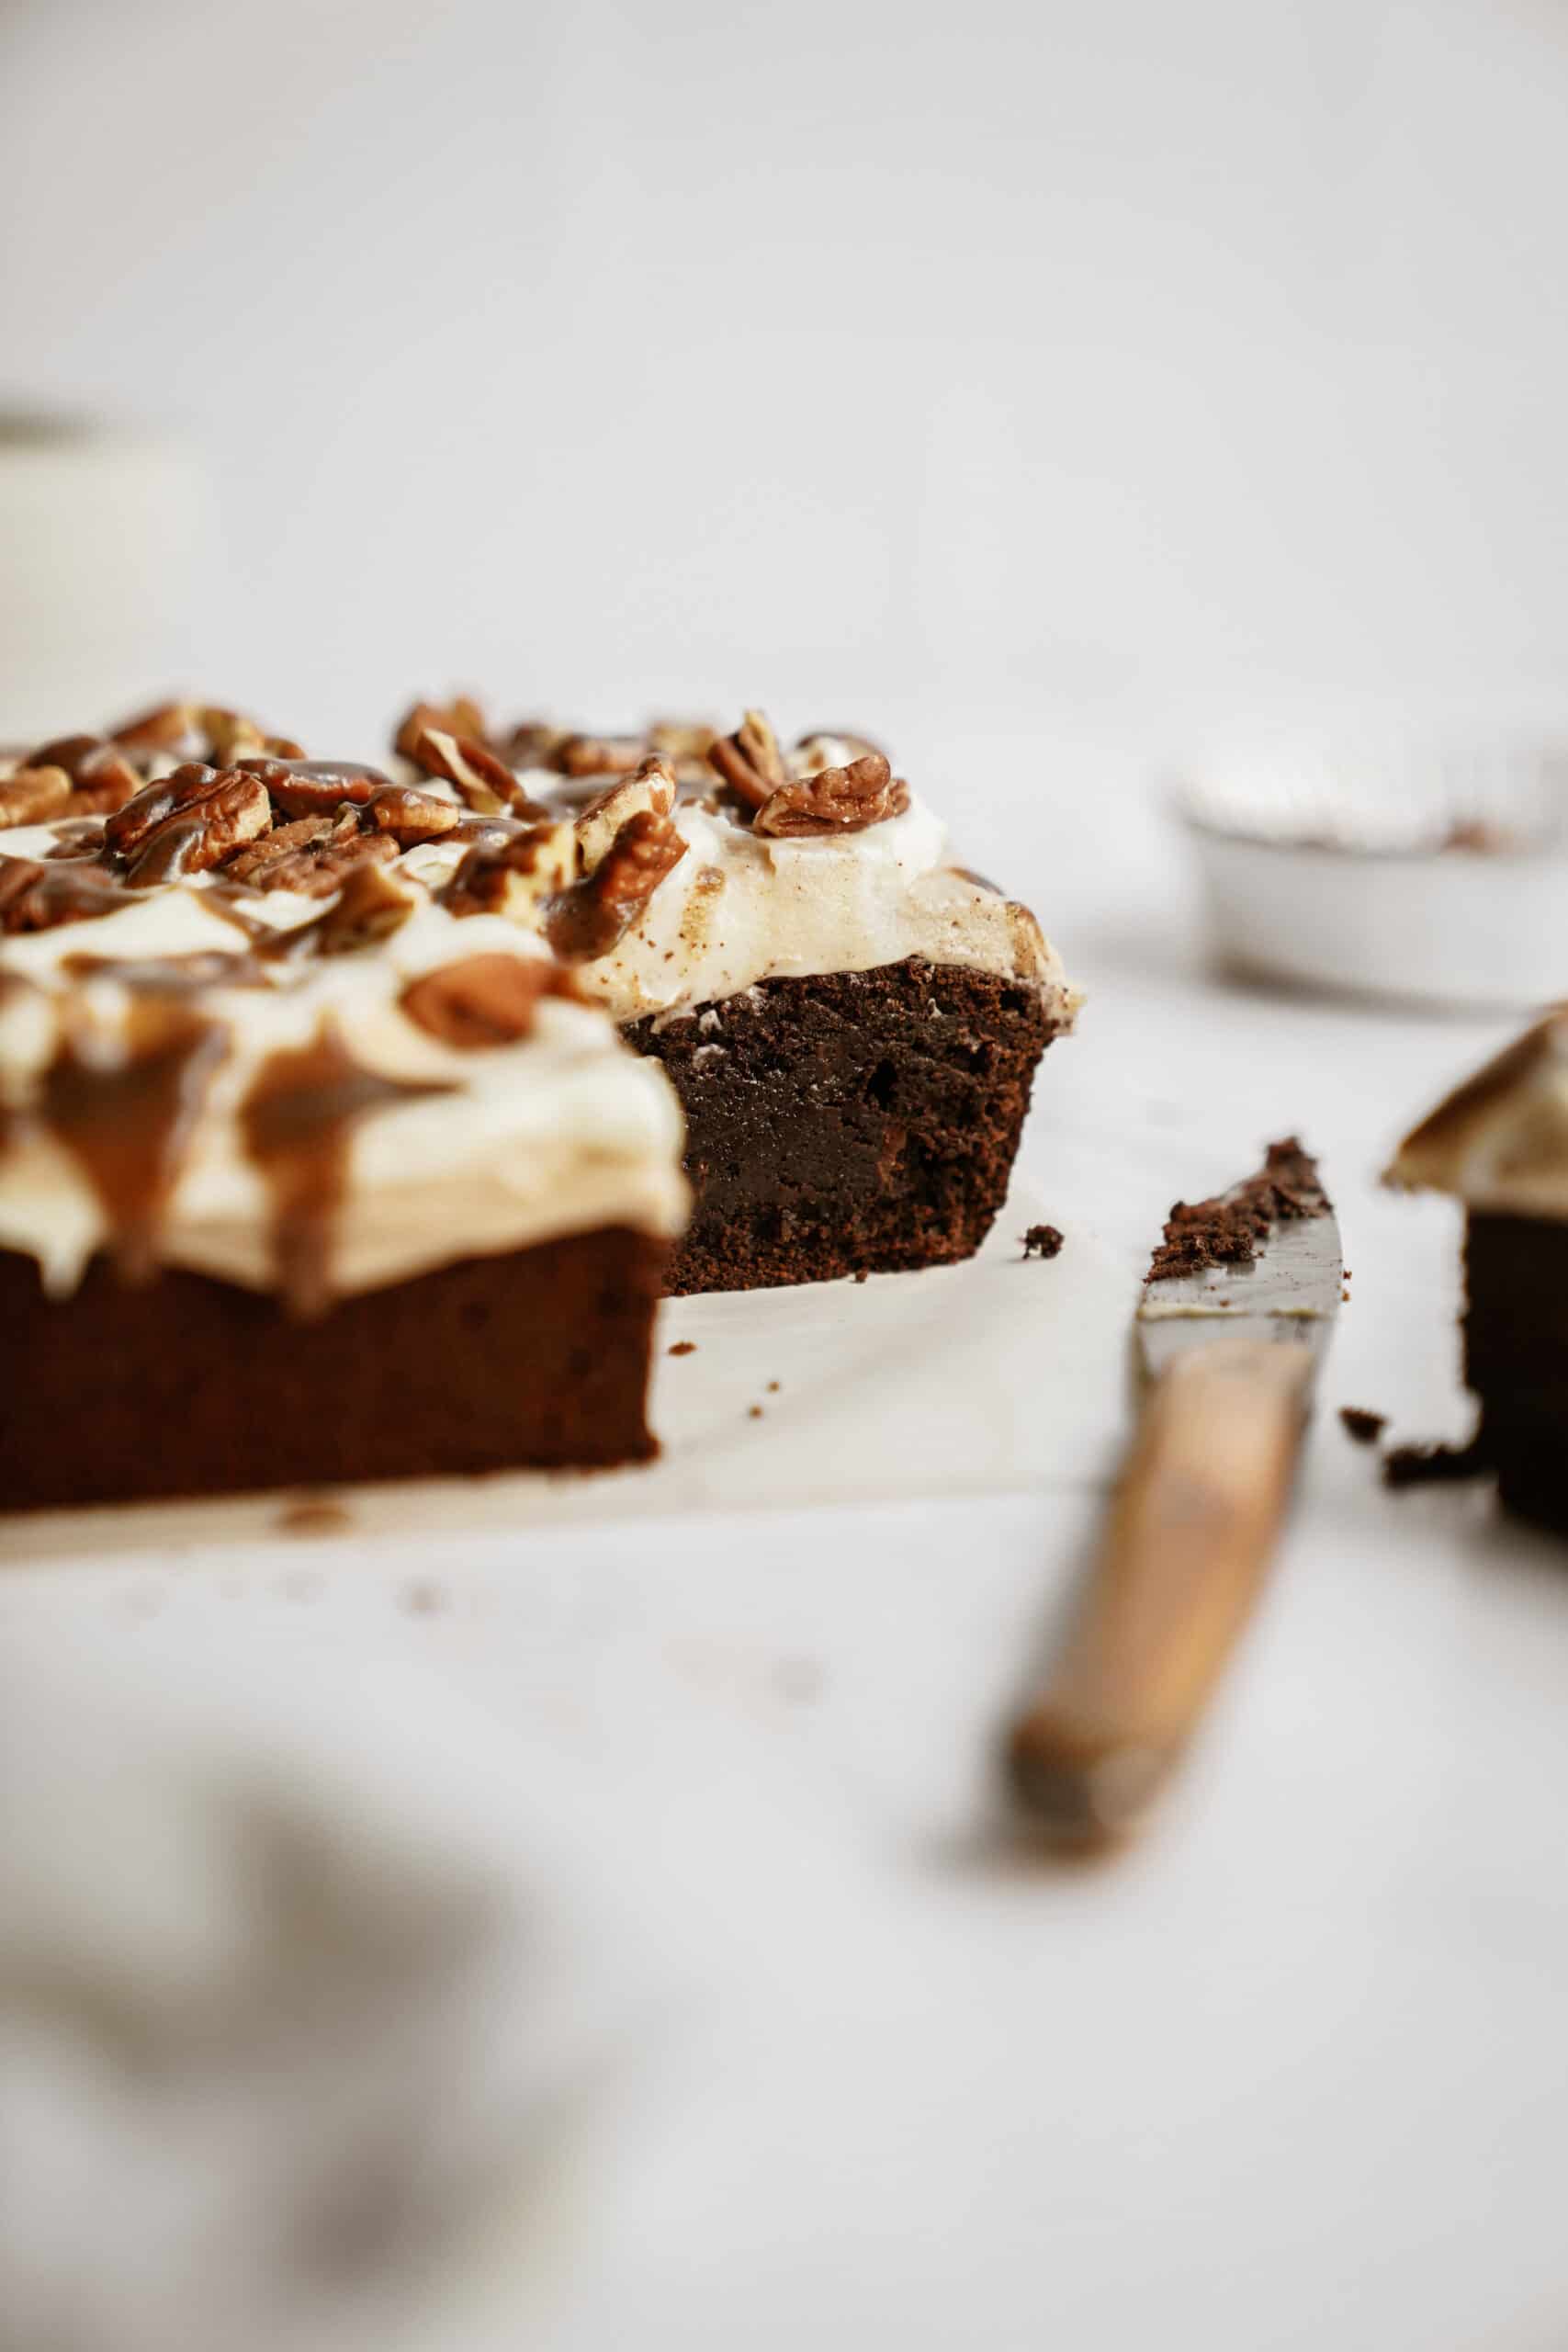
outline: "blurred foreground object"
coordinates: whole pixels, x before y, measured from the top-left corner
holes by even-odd
[[[1216,954],[1237,975],[1336,992],[1461,1006],[1531,1007],[1560,993],[1566,984],[1561,914],[1568,887],[1568,746],[1500,744],[1486,749],[1425,750],[1410,743],[1267,753],[1224,763],[1179,787],[1175,799],[1203,876]]]
[[[426,1677],[391,1667],[316,1679],[296,1658],[186,1657],[85,1642],[80,1623],[69,1634],[0,1643],[0,2344],[5,2352],[277,2352],[469,2342],[470,2305],[491,2298],[498,2265],[522,2312],[569,2162],[644,2007],[650,1939],[629,1935],[624,1894],[608,1917],[596,1894],[604,1835],[561,1774]]]
[[[1134,1317],[1134,1341],[1147,1392],[1098,1559],[1043,1690],[1013,1730],[1007,1757],[1014,1791],[1053,1844],[1083,1850],[1106,1846],[1137,1826],[1188,1747],[1255,1605],[1285,1516],[1312,1393],[1341,1303],[1343,1282],[1338,1226],[1310,1155],[1292,1137],[1269,1146],[1264,1168],[1211,1201],[1174,1204]]]
[[[177,442],[149,432],[62,413],[0,407],[0,745],[26,743],[75,727],[82,710],[139,706],[160,682],[190,669],[194,579],[209,530],[208,499],[199,464]]]

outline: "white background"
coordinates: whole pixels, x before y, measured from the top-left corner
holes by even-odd
[[[1554,702],[1568,667],[1562,447],[1568,348],[1561,247],[1567,175],[1568,15],[1556,0],[970,0],[960,9],[894,0],[678,0],[646,8],[603,0],[274,0],[263,8],[181,0],[0,6],[2,375],[17,399],[62,399],[181,428],[209,470],[217,538],[170,669],[309,732],[373,726],[410,684],[468,675],[514,706],[545,700],[611,718],[658,703],[772,698],[791,718],[931,707],[966,724],[1001,704],[1148,728],[1162,749],[1192,717],[1333,695]]]

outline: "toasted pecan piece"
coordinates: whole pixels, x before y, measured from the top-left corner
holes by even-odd
[[[636,814],[649,812],[668,817],[675,805],[676,781],[669,763],[659,754],[647,755],[632,775],[616,780],[590,800],[574,819],[584,873],[592,871],[612,847],[622,827]]]
[[[346,804],[365,808],[379,791],[391,787],[391,778],[369,763],[337,761],[293,761],[269,756],[245,755],[236,763],[243,771],[258,775],[265,785],[276,808],[290,819],[334,814]]]
[[[342,888],[350,874],[361,865],[389,864],[399,854],[397,842],[389,832],[367,834],[359,830],[357,813],[350,808],[335,817],[307,817],[278,828],[236,857],[226,870],[233,878],[261,891],[286,889],[311,897],[323,896]]]
[[[214,867],[271,827],[272,810],[265,786],[258,776],[242,770],[217,769],[201,763],[187,763],[139,792],[106,822],[105,850],[130,860],[127,878],[132,887],[142,887]]]
[[[904,812],[908,805],[908,789],[902,780],[893,778],[886,756],[872,752],[844,766],[826,768],[778,786],[756,811],[752,820],[755,832],[777,838],[796,838],[859,831]]]
[[[438,729],[425,729],[416,741],[410,757],[426,774],[452,783],[469,809],[479,814],[513,813],[540,820],[548,814],[523,791],[507,763],[478,739],[458,736]]]
[[[707,754],[710,765],[748,809],[761,808],[772,793],[788,781],[788,772],[773,728],[761,712],[749,709],[735,734],[715,741]]]
[[[687,853],[687,845],[669,814],[648,809],[627,819],[594,870],[555,901],[546,917],[546,935],[556,953],[570,961],[592,960],[609,953],[637,919],[660,884]]]
[[[497,849],[478,845],[468,851],[441,894],[442,902],[457,917],[496,912],[524,923],[536,923],[547,901],[571,886],[578,873],[578,846],[573,827],[568,821],[547,821],[528,826]]]
[[[16,933],[43,931],[66,923],[108,916],[130,903],[124,887],[115,878],[96,869],[73,863],[56,865],[0,854],[0,932]]]
[[[367,805],[367,813],[377,831],[390,834],[400,846],[407,848],[453,831],[461,821],[462,811],[458,804],[408,786],[389,785],[378,791]]]
[[[118,808],[141,787],[142,777],[116,744],[94,734],[80,734],[55,740],[36,749],[25,764],[29,768],[54,766],[63,769],[72,781],[73,812],[86,815],[109,813]]]
[[[493,953],[471,956],[425,973],[406,987],[400,1001],[404,1015],[442,1042],[463,1050],[487,1048],[515,1042],[532,1034],[538,1002],[546,996],[576,998],[578,992],[570,975],[549,957]]]
[[[491,731],[480,705],[471,697],[458,695],[443,704],[422,699],[415,702],[399,723],[394,737],[394,749],[400,756],[416,759],[415,747],[421,735],[431,729],[478,741],[488,747],[491,743]]]
[[[551,763],[558,772],[570,777],[581,778],[594,775],[629,774],[636,770],[648,747],[642,738],[622,738],[573,733],[563,736],[557,743]]]
[[[423,892],[377,859],[358,856],[342,876],[342,887],[333,904],[320,916],[293,930],[280,933],[270,952],[283,958],[354,952],[386,938],[401,927],[422,900]]]
[[[17,769],[0,779],[0,829],[43,823],[64,813],[72,798],[72,778],[63,767],[50,765]]]

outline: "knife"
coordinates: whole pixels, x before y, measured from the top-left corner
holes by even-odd
[[[1086,1849],[1114,1842],[1139,1824],[1191,1739],[1256,1600],[1285,1515],[1315,1376],[1325,1354],[1344,1288],[1338,1227],[1313,1161],[1293,1140],[1269,1147],[1265,1168],[1215,1200],[1173,1209],[1134,1320],[1143,1393],[1139,1422],[1095,1563],[1043,1688],[1011,1732],[1007,1758],[1013,1790],[1055,1844]]]

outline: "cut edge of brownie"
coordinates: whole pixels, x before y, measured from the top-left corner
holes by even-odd
[[[341,1298],[319,1320],[294,1320],[276,1297],[173,1268],[144,1285],[127,1285],[100,1257],[71,1297],[49,1297],[31,1257],[0,1250],[0,1327],[6,1332],[7,1384],[0,1403],[0,1512],[248,1493],[284,1487],[534,1470],[599,1469],[648,1461],[659,1452],[646,1416],[651,1339],[669,1244],[641,1229],[611,1227],[552,1238],[496,1257],[466,1259],[383,1287]]]
[[[1463,1322],[1465,1378],[1482,1405],[1476,1452],[1496,1474],[1499,1499],[1515,1514],[1561,1533],[1568,1533],[1568,1222],[1473,1209],[1467,1216],[1465,1248],[1466,1306]]]
[[[688,1124],[687,1170],[697,1196],[691,1225],[673,1255],[666,1283],[671,1295],[775,1286],[948,1263],[975,1254],[1005,1198],[1040,1055],[1069,1023],[1034,985],[979,969],[912,958],[866,970],[772,978],[716,1004],[627,1024],[623,1033],[636,1050],[659,1061],[674,1085]]]

